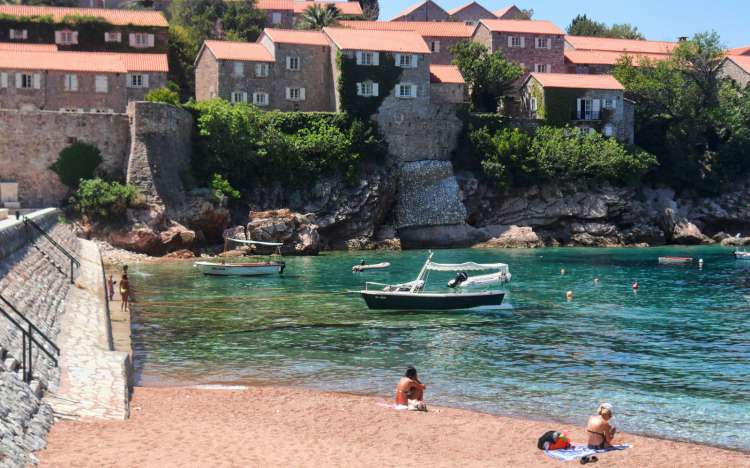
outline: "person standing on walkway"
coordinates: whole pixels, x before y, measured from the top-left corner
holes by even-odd
[[[114,286],[116,282],[113,280],[113,276],[111,273],[109,276],[108,282],[108,286],[109,300],[112,301],[115,293]]]
[[[119,289],[121,297],[121,311],[125,311],[129,305],[129,282],[128,278],[127,273],[123,273],[121,278],[120,285]]]

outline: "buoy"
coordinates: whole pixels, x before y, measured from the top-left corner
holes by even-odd
[[[573,298],[573,292],[570,290],[566,292],[566,297],[568,301],[571,301]]]
[[[560,272],[562,276],[563,275],[564,275],[566,271],[565,270],[563,267]]]
[[[701,266],[702,266],[704,262],[702,258],[698,260],[698,265]]]
[[[593,280],[593,281],[595,285],[598,284],[599,284],[599,280],[598,277],[595,277]]]

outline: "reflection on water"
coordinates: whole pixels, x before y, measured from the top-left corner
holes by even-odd
[[[190,263],[134,266],[131,280],[136,296],[134,330],[135,363],[140,384],[206,383],[271,380],[329,390],[390,395],[397,379],[407,364],[415,364],[428,387],[428,399],[436,403],[498,413],[582,423],[602,400],[614,402],[618,427],[630,431],[750,449],[746,435],[750,428],[750,306],[743,296],[750,294],[750,261],[735,261],[724,248],[619,249],[465,250],[436,251],[435,262],[481,261],[509,263],[514,282],[509,285],[508,304],[499,310],[428,313],[368,311],[357,294],[347,294],[365,281],[402,282],[414,279],[426,256],[425,252],[360,252],[287,259],[287,275],[258,278],[215,278],[202,276]],[[656,260],[659,255],[688,255],[705,259],[705,266],[659,266]],[[371,262],[391,261],[390,270],[353,274],[349,269],[363,257]],[[429,282],[440,290],[452,275],[433,271]],[[629,287],[635,279],[641,285],[636,294]],[[564,299],[567,290],[575,292],[572,302]]]

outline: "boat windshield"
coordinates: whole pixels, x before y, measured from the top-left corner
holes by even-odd
[[[503,273],[508,273],[508,265],[503,263],[489,264],[481,264],[473,262],[468,262],[457,264],[442,264],[429,262],[426,266],[426,270],[437,271],[476,271],[497,270]]]

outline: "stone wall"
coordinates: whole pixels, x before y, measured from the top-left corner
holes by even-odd
[[[35,111],[0,110],[0,180],[19,182],[19,198],[23,207],[58,206],[64,198],[68,190],[48,167],[57,160],[61,150],[77,141],[88,143],[98,147],[104,160],[100,170],[119,177],[123,174],[129,147],[128,116],[121,114],[99,114],[91,113],[81,114]]]

